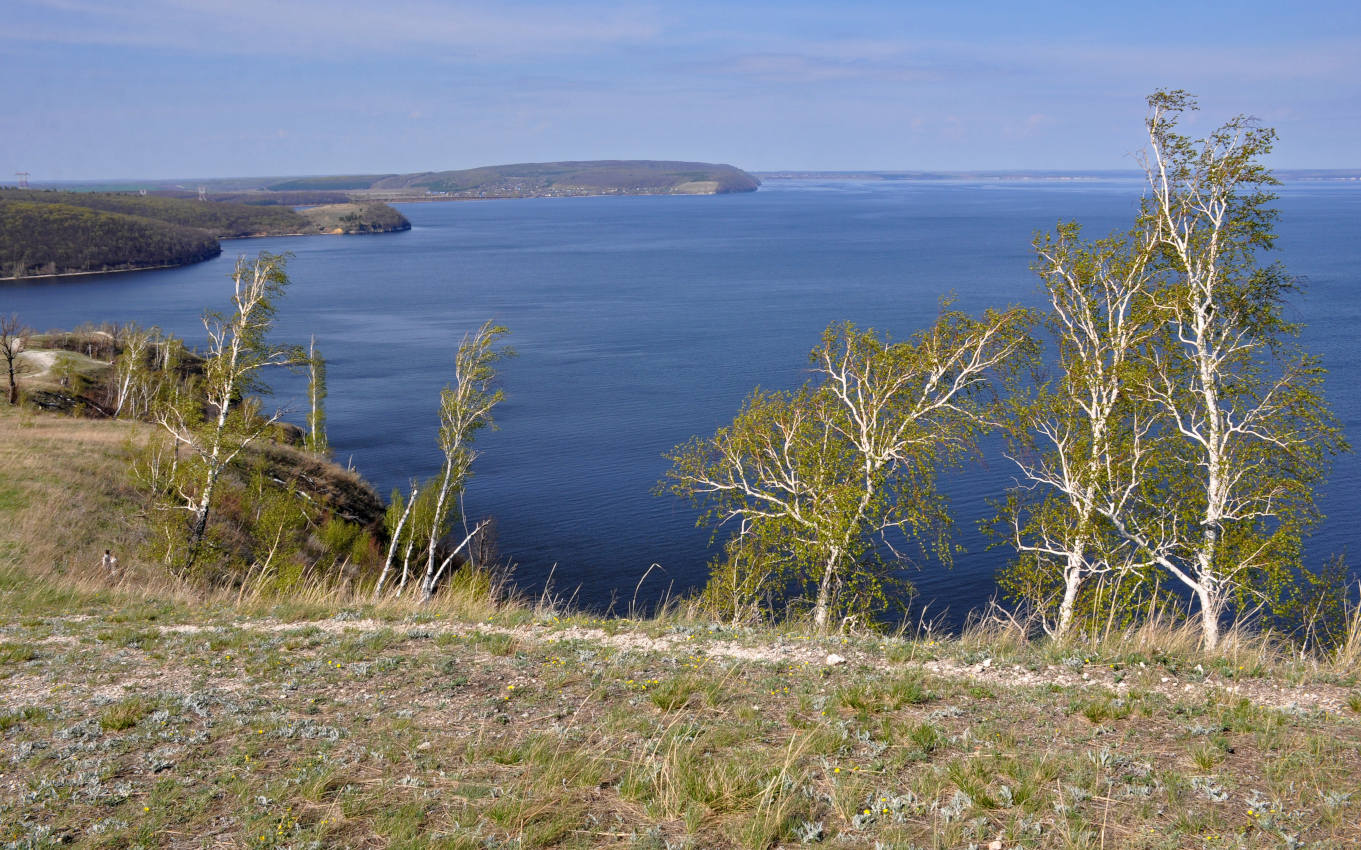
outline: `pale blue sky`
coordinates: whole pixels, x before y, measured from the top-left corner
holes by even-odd
[[[1193,133],[1244,111],[1279,129],[1276,168],[1361,167],[1361,2],[1243,3],[963,2],[954,5],[907,2],[442,2],[438,0],[5,0],[0,33],[0,69],[7,93],[0,114],[0,183],[21,169],[38,179],[147,178],[419,171],[524,161],[617,158],[684,159],[728,162],[749,169],[1113,169],[1133,167],[1146,94],[1161,86],[1196,92],[1204,108]]]

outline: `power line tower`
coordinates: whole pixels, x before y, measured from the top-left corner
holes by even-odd
[[[198,201],[206,201],[207,197],[206,196],[207,190],[206,186],[201,185],[197,187],[198,193]]]
[[[31,173],[24,171],[14,173],[18,178],[18,188],[23,189],[29,189],[29,183],[28,179]]]

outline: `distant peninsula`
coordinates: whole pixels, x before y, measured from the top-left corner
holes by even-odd
[[[511,164],[437,172],[195,180],[71,182],[39,189],[0,188],[0,280],[114,272],[180,266],[220,255],[222,238],[318,234],[383,233],[410,229],[410,222],[387,202],[633,195],[709,195],[756,191],[759,179],[731,165],[679,161],[609,160]]]
[[[248,204],[123,193],[0,189],[0,280],[102,273],[180,266],[209,259],[221,253],[220,239],[262,236],[391,232],[410,229],[410,221],[388,205],[376,202],[328,204],[295,210],[288,206]]]
[[[603,160],[495,165],[460,170],[399,173],[145,181],[93,181],[62,184],[61,188],[86,191],[145,191],[152,195],[196,199],[202,191],[209,200],[260,205],[293,205],[364,201],[416,201],[614,195],[701,195],[752,192],[760,186],[760,179],[732,165],[695,162],[640,160]]]
[[[511,164],[452,171],[378,175],[360,175],[288,179],[263,187],[275,192],[328,190],[370,194],[393,199],[449,198],[457,199],[590,196],[597,195],[705,195],[755,191],[761,183],[753,175],[729,165],[691,162],[635,160],[612,160]]]

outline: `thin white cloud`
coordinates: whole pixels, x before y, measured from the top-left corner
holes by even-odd
[[[593,3],[520,3],[491,6],[433,0],[390,0],[380,3],[345,0],[242,0],[147,0],[116,7],[82,0],[18,0],[27,9],[20,32],[23,41],[134,46],[170,46],[231,54],[291,51],[312,55],[412,49],[427,53],[454,52],[486,58],[586,52],[606,45],[645,43],[659,36],[661,25],[645,6],[614,7]]]

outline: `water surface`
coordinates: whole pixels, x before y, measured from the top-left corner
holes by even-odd
[[[702,584],[710,540],[688,505],[651,493],[666,469],[664,451],[727,423],[752,387],[791,387],[804,380],[808,352],[829,322],[849,320],[903,337],[931,323],[945,295],[966,311],[1040,302],[1029,249],[1032,235],[1064,219],[1079,219],[1094,236],[1129,224],[1142,186],[1134,181],[915,182],[777,181],[752,194],[705,197],[608,197],[400,205],[414,227],[406,233],[349,237],[303,237],[229,241],[217,260],[181,269],[19,284],[0,287],[0,312],[16,311],[38,328],[68,328],[83,322],[136,321],[202,341],[198,316],[205,307],[226,308],[231,267],[239,253],[292,251],[291,287],[278,312],[276,339],[303,342],[313,333],[329,362],[329,437],[341,462],[351,462],[384,492],[435,472],[440,458],[434,442],[438,390],[451,378],[452,355],[460,336],[489,318],[509,326],[518,357],[502,365],[507,401],[495,411],[501,430],[484,434],[466,502],[470,514],[497,517],[501,550],[517,562],[520,583],[535,591],[552,570],[559,591],[580,587],[579,600],[590,605],[628,604],[640,577],[655,563],[639,599]],[[1326,359],[1330,400],[1354,440],[1361,411],[1354,388],[1361,375],[1355,330],[1361,317],[1361,187],[1301,183],[1283,189],[1279,257],[1308,283],[1289,313],[1307,324],[1303,342]],[[963,552],[949,573],[929,564],[914,577],[923,601],[958,614],[986,600],[1004,553],[988,550],[975,525],[1010,478],[1007,461],[993,453],[949,478]],[[1309,546],[1311,560],[1347,550],[1361,519],[1361,466],[1353,455],[1338,462],[1322,503],[1329,517]],[[303,384],[294,379],[277,381],[276,400],[303,409]]]

